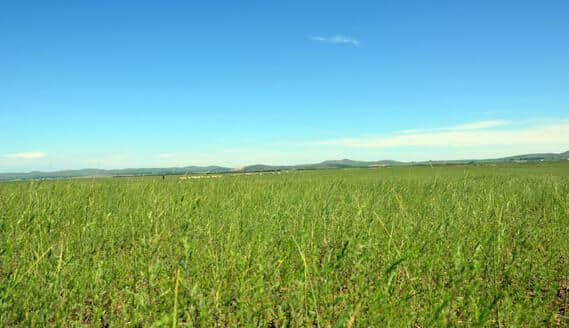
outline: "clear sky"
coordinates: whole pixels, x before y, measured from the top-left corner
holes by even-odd
[[[0,0],[0,172],[81,168],[109,168],[202,165],[291,164],[346,158],[361,160],[397,159],[404,160],[482,158],[533,152],[560,152],[569,150],[569,1],[480,0],[476,1],[18,1]]]

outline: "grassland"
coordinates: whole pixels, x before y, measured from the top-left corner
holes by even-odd
[[[179,180],[175,177],[158,177],[18,182],[0,183],[0,326],[75,326],[84,324],[96,326],[259,326],[385,327],[480,326],[568,326],[569,262],[569,162],[534,165],[463,166],[333,170],[254,176],[224,176],[218,179]]]

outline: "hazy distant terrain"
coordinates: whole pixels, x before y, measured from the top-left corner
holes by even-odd
[[[499,158],[479,160],[470,160],[466,159],[437,161],[405,162],[390,160],[368,161],[357,161],[348,159],[336,160],[329,160],[318,163],[311,164],[291,165],[267,165],[261,164],[249,165],[239,169],[217,166],[194,166],[163,168],[133,168],[109,170],[101,169],[92,169],[70,170],[50,172],[44,172],[38,171],[23,173],[0,173],[0,180],[37,179],[73,178],[86,177],[109,177],[132,176],[172,175],[237,172],[256,172],[286,170],[305,170],[347,168],[381,167],[388,166],[413,165],[434,165],[457,164],[473,164],[492,163],[553,161],[569,159],[569,151],[561,153],[544,153],[528,154]]]
[[[111,170],[97,169],[92,169],[70,170],[50,172],[44,172],[38,171],[26,173],[0,173],[0,180],[26,179],[53,178],[95,177],[131,176],[165,175],[177,175],[191,173],[212,173],[227,172],[233,170],[230,168],[215,166],[207,166],[203,167],[197,166],[190,166],[186,167],[160,168],[132,168]]]

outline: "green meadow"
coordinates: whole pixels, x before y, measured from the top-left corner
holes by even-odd
[[[0,326],[177,327],[340,327],[527,326],[569,326],[569,161],[548,163],[483,166],[436,166],[296,171],[279,174],[247,175],[224,174],[219,178],[182,180],[175,176],[54,180],[50,181],[21,181],[0,183]]]

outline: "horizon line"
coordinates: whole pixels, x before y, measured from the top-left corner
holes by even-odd
[[[255,166],[286,167],[293,167],[297,166],[321,164],[326,162],[343,161],[347,160],[347,161],[371,163],[380,162],[392,162],[406,164],[420,163],[437,162],[450,162],[473,161],[480,161],[506,159],[513,157],[533,155],[561,155],[569,152],[569,148],[567,151],[555,152],[531,153],[517,154],[498,157],[472,158],[441,159],[415,160],[408,161],[392,159],[389,158],[376,160],[360,160],[347,158],[337,159],[328,159],[316,162],[297,164],[267,164],[259,163],[249,164],[238,167],[233,167],[213,164],[207,165],[194,165],[174,166],[152,167],[133,167],[111,168],[103,168],[87,167],[75,169],[59,169],[46,171],[44,170],[35,170],[15,172],[16,171],[6,172],[0,172],[0,175],[20,174],[41,173],[53,173],[90,170],[105,171],[137,170],[160,169],[180,169],[192,167],[201,168],[214,167],[238,171],[248,167]]]

